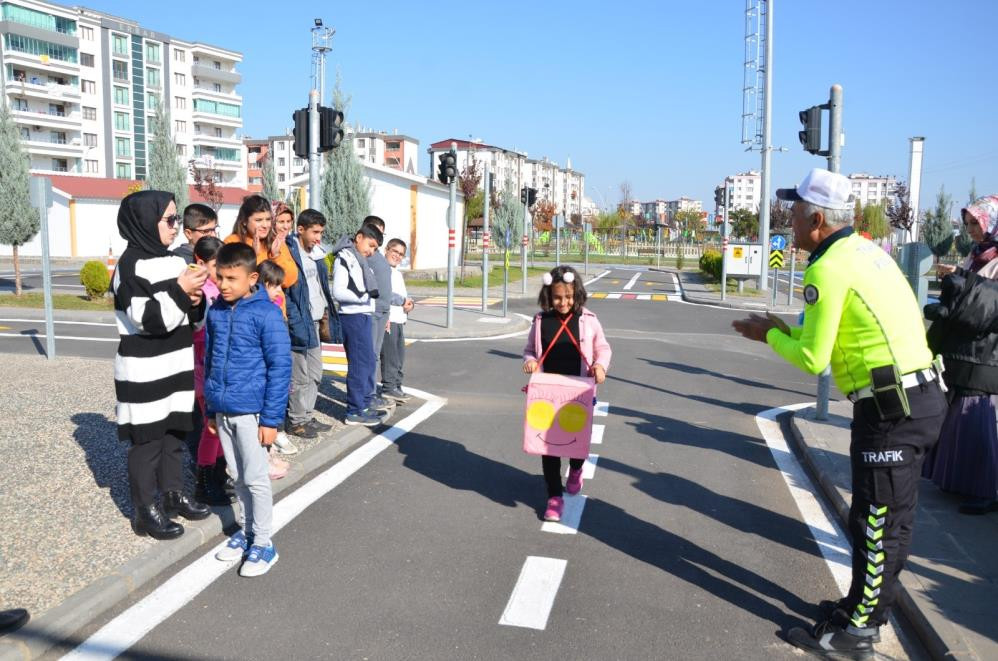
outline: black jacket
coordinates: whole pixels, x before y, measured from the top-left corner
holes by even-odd
[[[945,382],[952,387],[989,393],[998,393],[998,282],[959,268],[956,273],[946,276],[943,281],[940,303],[925,306],[925,317],[932,321],[927,336],[929,347],[936,354],[942,355],[946,367]]]

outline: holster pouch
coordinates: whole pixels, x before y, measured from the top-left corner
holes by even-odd
[[[876,368],[871,370],[871,389],[874,401],[882,421],[895,421],[910,416],[910,404],[902,382],[902,377],[896,363]]]

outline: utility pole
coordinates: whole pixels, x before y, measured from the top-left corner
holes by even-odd
[[[456,234],[456,187],[457,183],[456,168],[456,143],[452,142],[449,154],[453,157],[453,176],[449,176],[448,243],[448,254],[447,265],[448,281],[447,294],[446,327],[450,329],[453,325],[454,281]]]
[[[486,311],[488,307],[489,252],[491,235],[490,234],[489,218],[490,196],[490,165],[487,160],[484,165],[483,186],[484,195],[483,214],[483,228],[482,297],[481,305],[482,313]]]
[[[727,176],[725,177],[723,198],[724,206],[722,226],[722,254],[721,277],[721,294],[720,299],[722,302],[726,300],[726,282],[727,270],[726,266],[728,241],[728,212],[730,201],[730,195]]]
[[[762,160],[761,169],[761,197],[759,218],[760,226],[759,236],[764,251],[768,249],[769,243],[771,167],[771,154],[772,150],[771,133],[773,46],[773,10],[774,0],[765,0],[765,25],[764,74],[765,78],[763,96]],[[768,287],[768,274],[764,263],[758,289],[765,291]]]
[[[309,206],[315,210],[321,207],[321,156],[319,151],[320,145],[320,128],[319,93],[316,89],[312,89],[309,94],[309,101],[308,122],[309,126],[308,137],[309,189]]]

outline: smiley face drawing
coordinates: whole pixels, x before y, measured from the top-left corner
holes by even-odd
[[[594,388],[588,380],[560,377],[570,381],[562,384],[536,384],[532,382],[529,388],[525,419],[524,449],[535,454],[555,454],[563,456],[587,457],[591,435],[592,407]]]

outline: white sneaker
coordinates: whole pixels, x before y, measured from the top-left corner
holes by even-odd
[[[276,450],[279,454],[292,455],[297,454],[299,450],[288,437],[285,431],[282,430],[277,432],[276,438],[273,445]]]

